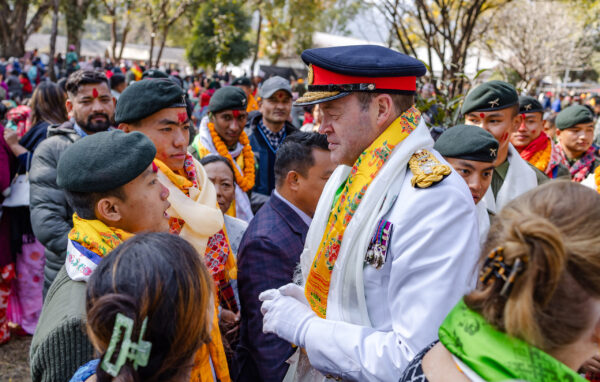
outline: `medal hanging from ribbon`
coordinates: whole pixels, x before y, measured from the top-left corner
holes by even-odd
[[[388,221],[381,219],[377,227],[375,234],[372,238],[365,257],[365,261],[379,270],[384,264],[386,260],[391,236],[393,229],[393,224]]]

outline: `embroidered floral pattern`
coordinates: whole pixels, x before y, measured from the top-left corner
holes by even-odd
[[[305,289],[305,294],[310,305],[318,316],[325,318],[327,309],[327,301],[332,272],[339,255],[345,230],[358,208],[370,184],[389,158],[395,146],[404,140],[417,126],[420,119],[420,112],[414,107],[404,113],[389,126],[358,158],[352,168],[348,179],[337,201],[332,209],[325,231],[308,276]]]

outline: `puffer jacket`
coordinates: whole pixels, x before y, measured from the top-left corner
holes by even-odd
[[[46,260],[44,271],[44,296],[61,268],[65,262],[67,242],[67,236],[73,225],[72,221],[73,209],[68,205],[62,189],[56,185],[57,165],[60,157],[66,148],[81,137],[74,130],[72,122],[68,121],[58,126],[49,126],[48,131],[48,137],[36,149],[32,159],[29,175],[30,187],[30,208],[32,228],[37,239],[44,245]]]

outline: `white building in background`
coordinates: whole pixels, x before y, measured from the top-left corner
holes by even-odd
[[[80,58],[89,59],[93,59],[97,57],[104,58],[110,57],[111,45],[111,41],[99,40],[92,40],[83,38],[81,42]],[[189,67],[185,57],[185,50],[182,48],[174,48],[165,46],[161,56],[161,66],[176,66],[183,69]],[[124,48],[122,58],[124,60],[146,62],[149,57],[149,45],[127,43]],[[37,48],[40,53],[49,54],[50,34],[32,34],[27,41],[25,48],[27,52]],[[64,36],[57,36],[56,47],[56,53],[61,53],[64,57],[67,50],[67,38]],[[155,46],[153,52],[153,60],[158,56],[160,46]],[[117,44],[117,52],[120,48],[120,44]]]

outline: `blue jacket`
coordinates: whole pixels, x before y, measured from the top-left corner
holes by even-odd
[[[258,123],[262,118],[262,114],[257,112],[250,116],[246,129],[249,136],[249,140],[253,151],[255,155],[258,166],[256,173],[255,185],[252,192],[269,196],[275,187],[274,169],[275,157],[276,153],[272,150],[264,137],[258,128]],[[297,130],[292,124],[286,121],[284,128],[286,136],[288,136]]]
[[[263,333],[263,316],[260,310],[261,303],[258,299],[258,295],[265,290],[279,287],[292,282],[293,275],[302,253],[308,227],[296,212],[274,194],[258,212],[250,223],[242,239],[238,254],[238,283],[241,307],[240,341],[236,351],[236,362],[238,366],[236,381],[282,381],[289,367],[285,361],[294,353],[290,344],[274,335]]]

